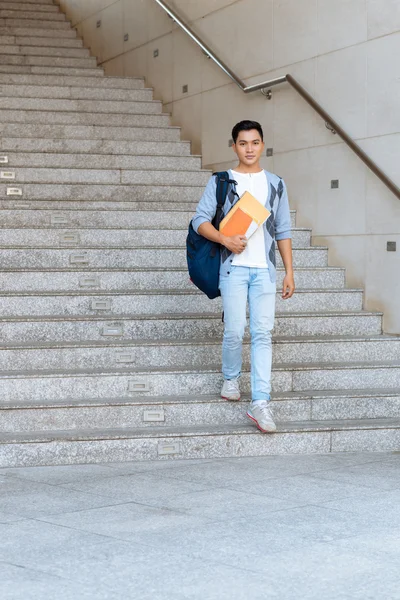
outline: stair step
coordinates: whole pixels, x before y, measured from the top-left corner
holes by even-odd
[[[52,36],[57,31],[70,30],[71,26],[70,22],[65,20],[65,16],[61,14],[62,20],[54,19],[49,18],[53,15],[49,14],[42,14],[39,19],[34,17],[37,16],[34,12],[30,13],[27,12],[22,15],[19,11],[0,11],[0,28],[17,28],[32,29],[36,30],[48,28],[52,30]],[[54,15],[55,16],[59,17],[59,15]]]
[[[28,171],[27,176],[33,168],[37,169],[88,170],[113,170],[117,169],[124,170],[152,170],[165,172],[169,170],[178,171],[201,171],[201,158],[197,156],[142,156],[90,154],[81,155],[56,153],[22,153],[8,152],[8,169],[16,172],[16,178],[20,177],[20,171]],[[208,181],[210,173],[206,171]]]
[[[68,48],[84,49],[82,39],[74,38],[64,38],[55,36],[53,37],[38,37],[26,35],[27,36],[11,35],[0,35],[0,45],[13,45],[29,47],[37,47],[46,48],[50,47],[54,49]]]
[[[91,56],[89,50],[85,48],[63,48],[47,46],[42,47],[34,45],[34,46],[15,43],[11,44],[2,44],[0,39],[0,52],[4,55],[29,56],[38,56],[45,57],[43,56],[70,58],[87,58]],[[97,62],[93,64],[97,67]]]
[[[62,77],[50,75],[26,74],[18,74],[14,73],[10,74],[0,73],[0,85],[42,86],[73,87],[93,88],[113,90],[135,90],[144,88],[144,78],[104,77],[99,77],[103,72],[97,68],[95,77],[87,76],[83,79],[79,77],[70,76],[66,75]]]
[[[108,88],[75,86],[77,87],[57,86],[49,86],[9,84],[2,84],[0,81],[0,95],[9,98],[27,99],[42,98],[52,100],[56,99],[110,101],[119,101],[130,102],[134,101],[145,102],[149,102],[153,101],[153,90],[144,88],[140,89],[116,89]],[[16,108],[16,104],[11,107]]]
[[[187,269],[172,269],[154,268],[148,269],[99,271],[77,270],[18,271],[10,272],[0,271],[0,289],[4,292],[28,292],[75,291],[84,289],[107,290],[114,291],[118,290],[175,289],[182,289],[193,290],[193,285],[189,278]],[[297,269],[295,276],[296,285],[297,289],[307,288],[312,289],[339,289],[344,288],[344,269],[330,267],[326,268]],[[277,284],[278,290],[282,283],[285,272],[281,268],[277,273]]]
[[[0,346],[0,371],[23,371],[29,364],[29,371],[71,369],[116,368],[130,365],[137,369],[150,369],[169,368],[177,364],[183,369],[192,369],[196,371],[218,362],[221,354],[221,340],[212,341],[198,340],[191,342],[180,342],[158,340],[153,342],[140,341],[136,342],[103,339],[97,342],[48,342],[28,344],[17,343]],[[276,367],[284,363],[289,370],[291,364],[327,364],[331,367],[346,360],[348,365],[359,362],[390,361],[393,356],[400,356],[400,338],[384,336],[370,337],[341,336],[334,338],[274,338],[273,360]],[[243,347],[243,361],[250,362],[250,345],[247,341]]]
[[[156,313],[180,313],[199,314],[203,312],[222,313],[222,307],[220,298],[211,301],[204,295],[194,288],[193,291],[185,290],[165,290],[153,291],[149,290],[111,291],[104,292],[83,290],[77,292],[29,293],[3,293],[0,299],[0,313],[4,316],[55,315],[59,314],[72,315],[80,315],[100,313],[106,315],[110,318],[118,318],[117,315],[124,314],[146,315]],[[314,290],[300,290],[288,301],[282,300],[280,290],[277,291],[277,312],[308,312],[316,308],[320,311],[354,311],[361,310],[363,294],[362,290],[343,289],[339,290]]]
[[[45,152],[76,156],[80,160],[83,153],[93,156],[105,155],[112,160],[115,155],[123,155],[132,157],[155,156],[167,157],[172,156],[183,156],[190,157],[190,143],[177,141],[169,142],[156,142],[142,141],[138,146],[128,141],[116,141],[93,139],[81,139],[21,138],[12,138],[2,137],[0,141],[1,152],[7,155],[10,163],[12,156],[12,166],[15,165],[16,152],[27,153]],[[23,155],[29,157],[29,153]]]
[[[220,393],[222,378],[219,364],[192,370],[185,370],[179,367],[153,370],[137,369],[131,366],[127,367],[96,369],[67,369],[35,372],[24,371],[0,372],[2,397],[8,401],[37,401],[46,398],[68,399],[78,397],[82,399],[95,398],[116,398],[127,395],[156,396],[214,395]],[[272,372],[272,393],[294,391],[368,389],[373,388],[400,388],[400,361],[380,362],[371,363],[331,364],[295,364],[274,366]],[[247,395],[250,391],[249,365],[243,365],[241,381],[241,392]]]
[[[0,431],[11,433],[59,430],[99,429],[106,430],[112,428],[160,428],[160,430],[171,427],[204,426],[210,422],[215,426],[223,426],[248,424],[247,410],[249,398],[244,396],[240,402],[228,402],[217,396],[206,396],[131,398],[72,400],[46,400],[38,402],[0,402]],[[275,395],[271,401],[274,417],[279,426],[281,422],[316,421],[328,421],[358,419],[400,418],[400,389],[381,390],[354,390],[302,393],[288,392]]]
[[[60,99],[26,98],[14,98],[0,97],[0,110],[12,110],[37,111],[41,112],[46,111],[50,112],[55,111],[60,113],[69,112],[83,114],[88,113],[101,114],[105,115],[109,113],[117,115],[157,115],[161,114],[162,108],[161,102],[155,100],[147,101],[84,100]]]
[[[51,5],[36,5],[35,7],[29,6],[29,3],[16,5],[10,2],[0,2],[0,19],[5,19],[38,20],[38,18],[50,27],[51,27],[53,21],[66,23],[66,17],[65,14],[61,12],[57,6]],[[71,25],[67,22],[69,26]]]
[[[61,247],[67,247],[78,248],[82,246],[94,248],[150,248],[170,246],[184,246],[187,235],[187,225],[179,228],[172,222],[170,226],[175,229],[162,228],[162,237],[159,230],[150,222],[151,229],[137,227],[131,228],[101,229],[96,227],[56,230],[50,226],[46,228],[18,228],[10,229],[0,228],[0,247],[17,248],[32,247],[36,248]],[[303,230],[299,229],[292,232],[293,237],[292,242],[294,248],[302,248],[310,246],[310,230]],[[168,220],[172,221],[173,217],[169,216]]]
[[[184,171],[152,170],[149,164],[149,170],[92,169],[78,168],[72,169],[64,168],[31,168],[15,167],[15,178],[12,186],[24,183],[52,183],[59,184],[66,183],[104,185],[110,184],[157,185],[190,185],[205,186],[210,178],[211,172],[207,171],[192,171],[186,170]]]
[[[49,75],[80,77],[96,77],[100,78],[104,76],[103,70],[98,67],[96,68],[61,67],[49,66],[34,66],[20,65],[0,64],[0,74]]]
[[[189,315],[185,314],[161,314],[148,315],[132,315],[128,314],[115,316],[101,315],[87,315],[73,316],[69,315],[4,317],[0,317],[0,339],[5,343],[19,342],[23,340],[28,343],[51,341],[62,342],[73,340],[84,342],[107,340],[138,341],[147,339],[160,340],[182,340],[204,339],[213,340],[222,336],[223,328],[220,314]],[[341,312],[279,313],[275,317],[274,336],[296,336],[379,335],[382,331],[382,313],[370,313],[362,311],[339,311]]]
[[[24,123],[31,124],[38,123],[48,125],[49,122],[54,124],[77,125],[91,125],[111,127],[169,127],[170,116],[166,114],[130,114],[108,113],[72,112],[52,111],[30,110],[31,111],[21,110],[3,109],[1,113],[4,120],[10,123]]]
[[[35,11],[35,13],[46,12],[59,13],[59,7],[53,4],[47,3],[36,3],[34,7],[30,2],[22,1],[24,2],[15,2],[15,0],[10,1],[6,1],[2,0],[0,3],[0,11],[6,10],[19,11]]]
[[[108,202],[109,210],[97,209],[88,202],[88,207],[85,211],[81,203],[68,202],[67,205],[54,201],[48,203],[39,201],[31,202],[22,200],[17,202],[27,206],[24,210],[15,208],[15,202],[4,201],[1,205],[1,224],[2,228],[48,227],[65,229],[65,227],[79,228],[79,227],[112,229],[135,228],[149,228],[149,224],[154,228],[161,228],[165,223],[165,210],[142,211],[114,210],[114,203]],[[193,215],[191,210],[183,211],[171,210],[172,204],[169,211],[169,217],[175,228],[187,228]],[[295,211],[291,212],[292,227],[295,228]],[[11,208],[6,208],[9,204]]]
[[[97,269],[108,268],[117,268],[124,269],[153,267],[157,264],[163,264],[166,269],[175,267],[186,268],[186,251],[182,248],[113,249],[104,250],[81,247],[77,249],[56,248],[52,249],[3,249],[0,254],[0,269],[19,269],[68,268],[76,266],[80,268],[85,266]],[[293,250],[294,267],[327,267],[327,248],[313,246],[306,248]],[[277,255],[277,266],[282,267],[281,257]]]
[[[31,6],[31,10],[35,9],[37,5],[54,5],[54,1],[52,0],[12,0],[12,4],[16,6],[18,6],[22,3],[23,4],[27,4]]]
[[[30,38],[37,37],[39,38],[44,37],[53,38],[55,37],[64,39],[68,38],[73,39],[77,39],[77,35],[76,30],[69,27],[65,29],[61,29],[57,28],[55,31],[53,27],[49,28],[45,26],[39,21],[35,28],[26,24],[25,21],[21,26],[21,21],[16,25],[11,25],[8,21],[6,25],[0,20],[0,35],[13,35],[24,38],[26,37]]]
[[[4,446],[0,461],[0,467],[51,465],[142,460],[157,460],[191,458],[213,458],[296,453],[318,453],[354,451],[392,451],[398,448],[400,436],[400,419],[366,419],[362,420],[312,421],[280,423],[278,431],[271,435],[262,435],[253,425],[192,427],[188,428],[129,428],[100,431],[95,429],[70,432],[61,431],[10,433],[1,434],[0,441]]]
[[[78,58],[57,56],[34,56],[24,55],[4,54],[0,56],[0,65],[39,67],[57,67],[86,69],[95,69],[97,65],[97,60],[93,57]],[[18,105],[24,106],[23,98],[20,102],[17,102],[18,99],[13,99],[15,100]]]
[[[166,125],[162,127],[142,126],[125,128],[120,126],[112,127],[91,125],[87,126],[83,125],[52,125],[24,123],[13,123],[9,122],[0,124],[0,134],[3,136],[14,136],[16,144],[20,139],[28,136],[34,139],[45,136],[54,140],[54,143],[66,141],[66,143],[73,143],[74,139],[78,142],[85,144],[86,140],[92,140],[101,143],[108,141],[119,143],[128,143],[131,141],[140,141],[144,143],[163,142],[176,142],[180,141],[180,132],[179,128]],[[139,150],[139,146],[135,147]]]

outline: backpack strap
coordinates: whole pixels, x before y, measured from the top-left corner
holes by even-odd
[[[222,172],[217,172],[213,173],[213,176],[216,176],[217,180],[216,194],[217,206],[216,214],[213,220],[213,224],[216,229],[218,229],[219,225],[223,218],[223,207],[225,203],[229,188],[230,185],[237,185],[237,181],[229,179],[229,173],[226,171]]]

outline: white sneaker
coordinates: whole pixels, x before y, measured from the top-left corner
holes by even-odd
[[[221,392],[221,396],[223,399],[236,401],[240,399],[239,378],[235,378],[237,379],[225,380]]]
[[[273,415],[268,401],[261,401],[263,402],[251,403],[247,412],[247,416],[252,420],[263,433],[268,433],[275,432],[277,428],[275,423],[273,419]]]

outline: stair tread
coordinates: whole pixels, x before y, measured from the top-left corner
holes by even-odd
[[[154,296],[176,295],[181,296],[200,296],[201,292],[196,289],[174,289],[170,288],[158,289],[137,289],[133,288],[130,290],[98,290],[88,289],[56,291],[41,291],[33,292],[29,291],[9,292],[3,291],[0,293],[4,296],[18,297],[25,296],[37,296],[41,297],[70,296],[119,296],[123,295]],[[363,289],[341,288],[300,288],[296,290],[296,294],[311,293],[325,293],[329,294],[340,293],[350,294],[363,292]],[[282,292],[277,288],[276,295]],[[64,250],[70,250],[70,248],[64,248]]]
[[[36,401],[1,401],[0,410],[23,409],[58,408],[100,407],[115,406],[150,406],[182,404],[202,404],[206,403],[227,404],[226,400],[217,395],[207,395],[183,396],[138,396],[132,397],[80,399],[43,399]],[[400,396],[400,388],[383,388],[371,389],[325,390],[315,390],[292,392],[278,392],[272,394],[272,401],[279,402],[310,399],[343,398],[357,399],[362,398],[389,397]],[[249,394],[241,394],[241,401],[230,402],[229,405],[246,406],[250,399]]]
[[[173,320],[190,319],[211,319],[221,321],[221,315],[214,313],[163,313],[141,314],[96,315],[34,315],[15,316],[5,317],[0,315],[0,322],[35,322],[44,320],[53,322],[64,321],[105,321],[144,320],[159,320],[168,319]],[[310,312],[276,313],[279,318],[314,317],[334,317],[338,316],[342,317],[365,316],[382,316],[383,313],[379,312],[367,311],[360,310],[358,311],[324,311],[320,312],[316,311]]]
[[[22,378],[27,377],[32,378],[53,377],[96,376],[103,375],[107,376],[124,375],[138,375],[149,376],[149,375],[171,373],[189,374],[193,373],[193,368],[176,366],[156,367],[147,368],[143,367],[137,368],[131,366],[124,368],[117,366],[115,368],[61,369],[41,370],[29,371],[25,370],[5,371],[0,371],[0,378]],[[400,368],[400,360],[394,361],[359,361],[352,363],[322,363],[318,362],[312,363],[280,363],[272,366],[272,371],[298,371],[321,370],[340,370],[377,369],[382,368],[387,369]],[[221,364],[209,364],[195,370],[197,374],[216,373],[221,374]],[[241,372],[249,372],[249,365],[244,364]]]
[[[110,429],[63,430],[13,433],[0,433],[0,444],[11,443],[18,443],[62,441],[66,440],[73,441],[142,438],[177,438],[199,436],[232,435],[260,435],[259,431],[252,424],[244,425],[231,425],[179,427],[116,428]],[[382,418],[380,419],[364,419],[325,421],[306,421],[277,423],[277,432],[273,435],[278,435],[282,433],[293,433],[326,431],[355,430],[400,429],[400,418]]]
[[[200,338],[189,340],[172,340],[168,339],[146,340],[109,339],[82,341],[58,341],[18,342],[9,342],[5,344],[0,343],[0,350],[46,349],[77,348],[108,348],[119,347],[134,348],[144,346],[149,347],[154,346],[158,347],[163,346],[182,346],[186,347],[199,346],[221,346],[221,338],[205,339]],[[348,335],[340,336],[336,335],[328,336],[319,336],[314,335],[283,337],[285,336],[274,336],[273,340],[275,344],[306,343],[324,343],[347,342],[375,342],[400,341],[400,335],[375,334],[377,335]],[[245,344],[249,344],[249,338],[246,338]]]

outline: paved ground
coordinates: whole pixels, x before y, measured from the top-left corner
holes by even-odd
[[[12,469],[0,469],[0,599],[5,600],[137,600],[265,600],[270,598],[282,600],[400,599],[400,453],[370,454],[343,454],[143,463],[134,463]]]

